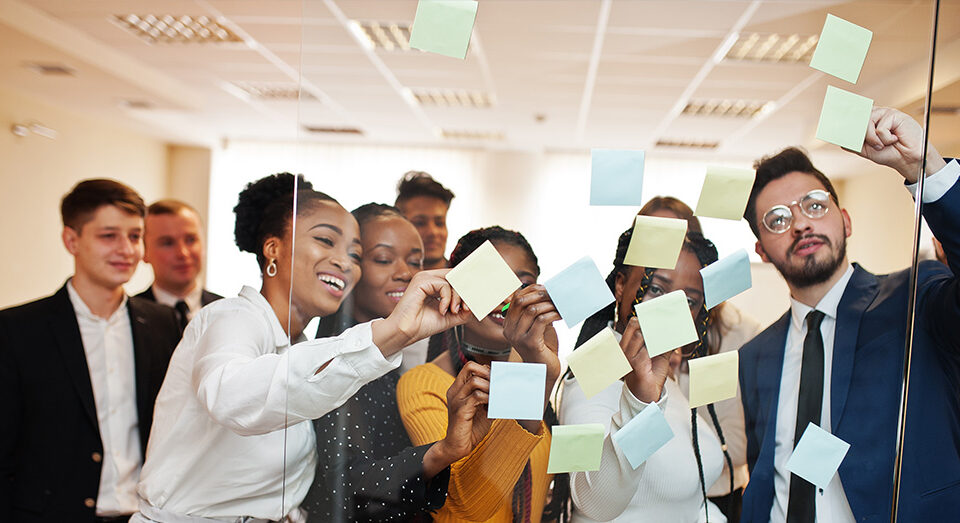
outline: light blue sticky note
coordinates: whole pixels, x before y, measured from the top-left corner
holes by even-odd
[[[626,457],[633,468],[637,468],[671,439],[674,435],[662,412],[656,404],[650,404],[612,436],[612,440],[617,447]]]
[[[832,75],[852,83],[856,83],[862,68],[873,35],[872,31],[830,14],[828,14],[815,50],[810,63],[811,67]]]
[[[817,138],[840,146],[846,149],[856,152],[861,151],[867,131],[873,106],[873,100],[832,86],[828,86],[826,92],[824,101],[816,133]]]
[[[643,202],[642,197],[642,188],[645,151],[628,150],[592,149],[591,154],[591,182],[590,205],[602,205],[641,206]]]
[[[491,365],[489,402],[488,407],[488,418],[497,419],[541,420],[543,415],[546,378],[546,365],[539,363],[508,362],[494,361]]]
[[[589,256],[585,256],[545,282],[546,290],[568,327],[573,327],[597,311],[614,301],[614,297],[594,261]]]
[[[787,469],[821,489],[826,488],[833,478],[850,447],[847,443],[812,423],[809,423],[787,463]]]
[[[411,47],[455,58],[464,59],[472,33],[478,6],[477,0],[419,0],[409,42]]]
[[[702,275],[705,298],[705,305],[709,309],[751,288],[752,284],[751,269],[748,253],[742,249],[699,270]]]

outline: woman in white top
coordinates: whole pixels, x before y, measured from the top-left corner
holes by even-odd
[[[156,402],[154,420],[139,486],[140,510],[131,520],[167,522],[299,520],[298,507],[313,479],[316,466],[316,446],[312,420],[343,404],[362,385],[400,366],[400,349],[419,339],[463,323],[470,314],[444,278],[445,270],[421,272],[412,279],[403,297],[388,318],[360,324],[337,337],[307,341],[301,332],[313,317],[333,314],[359,278],[360,241],[357,221],[331,197],[315,191],[304,179],[284,172],[249,184],[239,197],[235,235],[239,249],[256,254],[264,278],[260,291],[244,286],[238,297],[214,302],[193,318],[173,356]],[[442,471],[451,457],[427,453],[424,457],[424,469]]]
[[[582,336],[611,324],[622,337],[620,343],[634,370],[622,380],[587,400],[575,377],[565,379],[560,414],[562,424],[603,423],[607,428],[600,469],[596,471],[570,473],[570,490],[574,504],[573,521],[674,522],[725,522],[726,518],[706,497],[706,490],[720,475],[725,457],[715,426],[689,409],[687,401],[672,376],[674,366],[679,363],[681,351],[702,355],[706,352],[705,340],[709,324],[699,269],[717,259],[716,248],[699,233],[688,233],[675,269],[649,269],[625,265],[623,259],[633,230],[621,234],[614,270],[608,278],[617,301],[584,322]],[[684,290],[700,336],[700,342],[650,359],[633,310],[634,303],[674,291]],[[675,436],[635,470],[611,437],[652,402],[662,411]]]

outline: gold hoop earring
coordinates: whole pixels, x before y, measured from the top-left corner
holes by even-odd
[[[272,277],[276,276],[277,272],[277,268],[276,259],[272,259],[265,268],[265,272],[268,277]]]

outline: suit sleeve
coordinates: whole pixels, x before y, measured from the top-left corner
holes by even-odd
[[[0,521],[13,521],[12,512],[16,447],[20,429],[21,419],[21,403],[19,378],[14,359],[13,349],[4,317],[0,317],[0,417],[3,421],[4,427],[0,432],[0,491]]]
[[[960,330],[956,326],[960,316],[960,282],[957,277],[960,273],[960,183],[955,182],[949,190],[935,201],[925,204],[922,212],[936,238],[942,243],[951,274],[935,275],[928,280],[922,291],[924,293],[922,314],[940,347],[949,347],[955,355],[960,352]],[[960,170],[960,166],[955,158],[940,172],[931,176],[942,176],[946,170]]]

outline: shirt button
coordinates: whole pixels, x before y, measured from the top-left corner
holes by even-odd
[[[90,508],[94,508],[96,504],[95,500],[91,498],[85,498],[84,503],[85,507]]]
[[[96,463],[101,463],[102,459],[102,457],[101,453],[97,452],[93,452],[91,456],[92,461]]]

